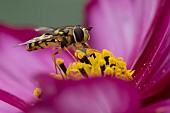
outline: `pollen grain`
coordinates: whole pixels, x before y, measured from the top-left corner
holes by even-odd
[[[38,99],[40,99],[40,97],[42,93],[42,92],[41,88],[39,88],[37,87],[34,91],[34,97]]]

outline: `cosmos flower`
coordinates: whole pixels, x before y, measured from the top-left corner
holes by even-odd
[[[18,44],[22,37],[28,38],[37,35],[36,32],[29,30],[14,30],[1,26],[0,42],[3,56],[1,56],[1,77],[0,87],[2,90],[0,90],[1,95],[4,94],[4,96],[1,96],[1,100],[5,100],[5,97],[13,98],[11,94],[18,95],[17,101],[13,100],[14,104],[8,103],[14,106],[18,103],[22,103],[19,109],[23,111],[27,109],[21,108],[28,105],[22,101],[30,102],[33,100],[32,93],[35,88],[35,86],[31,80],[34,75],[41,75],[39,79],[43,92],[42,98],[45,100],[40,101],[32,107],[27,112],[31,113],[46,112],[51,113],[58,112],[62,113],[79,111],[83,113],[100,112],[106,112],[110,113],[117,112],[166,112],[170,111],[169,97],[170,91],[169,92],[170,83],[169,85],[170,75],[170,30],[169,26],[170,16],[170,2],[167,0],[133,1],[129,0],[125,1],[107,0],[104,1],[100,0],[94,0],[89,2],[86,8],[86,26],[93,26],[93,32],[91,32],[91,38],[90,43],[91,47],[99,50],[106,49],[111,50],[116,57],[122,56],[127,63],[128,68],[134,69],[135,71],[131,85],[115,79],[98,78],[76,81],[59,81],[42,75],[53,71],[48,68],[53,67],[49,61],[50,52],[46,50],[40,51],[34,53],[30,53],[29,59],[23,47],[16,49],[18,50],[11,50],[10,46],[6,44],[6,41],[11,44]],[[60,56],[67,64],[71,58],[65,54]],[[3,104],[2,108],[6,107],[6,112],[11,110],[8,105]],[[140,95],[139,96],[133,86],[139,91]],[[8,40],[2,40],[4,36]],[[44,82],[48,82],[48,84],[44,84]],[[12,94],[3,91],[4,90],[9,92]],[[142,108],[139,108],[140,104]]]

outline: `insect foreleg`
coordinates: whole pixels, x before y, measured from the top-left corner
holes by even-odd
[[[90,48],[90,46],[86,43],[81,43],[84,48]]]
[[[54,51],[56,48],[52,48],[52,59],[54,63],[55,67],[56,74],[58,74],[58,70],[57,72],[58,69],[60,73],[63,79],[64,79],[64,76],[59,66],[58,64],[57,66],[56,59],[55,55],[56,55]]]
[[[76,63],[77,61],[77,60],[73,54],[65,47],[64,49],[67,51],[74,60]]]
[[[56,55],[64,50],[62,49],[64,48],[59,48],[61,49],[56,48],[54,49],[59,49],[55,52],[53,53]]]

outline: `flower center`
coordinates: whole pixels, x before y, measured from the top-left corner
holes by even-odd
[[[60,58],[55,59],[55,65],[60,72],[59,74],[52,73],[51,75],[55,78],[61,80],[65,80],[70,79],[77,80],[90,78],[97,77],[113,77],[124,80],[129,81],[133,79],[132,75],[134,72],[134,70],[127,70],[126,65],[122,58],[117,58],[109,51],[105,49],[101,52],[100,52],[97,50],[93,49],[89,48],[91,49],[86,49],[86,51],[84,52],[77,50],[75,51],[75,55],[70,55],[77,61],[70,63],[68,67],[66,67],[64,63],[64,59]],[[39,99],[42,93],[41,89],[40,88],[36,88],[34,91],[34,96]],[[77,59],[79,60],[76,60]]]
[[[75,62],[69,64],[68,68],[67,69],[64,63],[64,60],[60,58],[56,59],[56,63],[58,66],[60,70],[60,74],[51,74],[58,79],[72,79],[76,80],[88,78],[97,77],[114,77],[125,80],[133,80],[132,75],[134,72],[134,70],[127,70],[126,65],[122,58],[117,58],[114,56],[113,56],[111,52],[105,49],[101,52],[98,51],[90,48],[91,49],[87,49],[86,52],[81,52],[83,51],[77,50],[75,52],[75,57],[79,60]]]

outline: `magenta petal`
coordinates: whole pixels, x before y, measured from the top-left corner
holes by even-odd
[[[169,100],[161,101],[163,102],[156,103],[147,107],[143,109],[142,109],[140,113],[170,113],[170,98]]]
[[[146,41],[145,36],[150,28],[152,22],[159,4],[159,0],[125,0],[127,1],[121,0],[91,0],[89,4],[87,6],[85,10],[86,16],[86,25],[91,26],[94,28],[91,32],[91,38],[90,43],[91,47],[101,50],[105,48],[113,52],[113,54],[119,57],[119,56],[124,58],[127,63],[128,61],[128,66],[131,66],[133,62],[134,62],[144,45],[143,44],[143,43],[145,39]]]
[[[111,79],[105,79],[99,78],[93,79],[89,79],[77,81],[63,81],[51,80],[48,78],[46,78],[40,82],[43,90],[43,93],[42,100],[31,109],[30,109],[29,113],[39,112],[43,110],[44,112],[57,113],[136,113],[136,112],[139,108],[139,99],[133,87],[126,83],[125,82]],[[45,83],[50,83],[48,84],[43,84]]]
[[[169,69],[170,63],[170,12],[170,1],[168,0],[166,0],[166,1],[162,3],[162,6],[157,16],[159,17],[157,21],[155,22],[157,23],[155,27],[150,35],[150,39],[143,53],[138,60],[134,68],[135,72],[135,81],[137,85],[137,87],[143,90],[149,90],[149,87],[160,81],[160,79],[161,79],[166,76],[169,76],[170,68]]]
[[[148,89],[143,92],[142,92],[141,96],[142,94],[143,101],[143,105],[146,106],[160,101],[165,100],[169,98],[170,98],[170,89],[169,91],[170,87],[170,81],[169,83],[170,79],[170,72],[168,73],[166,74],[168,75],[166,75],[159,81],[154,85]]]
[[[47,60],[45,60],[45,55],[38,53],[40,54],[34,53],[30,53],[26,52],[25,47],[19,47],[14,48],[13,46],[17,45],[18,44],[22,42],[17,39],[20,39],[31,36],[35,35],[39,35],[35,31],[27,29],[23,30],[19,30],[8,28],[9,27],[0,26],[0,50],[1,54],[0,59],[0,69],[1,67],[0,73],[1,77],[0,82],[0,88],[9,92],[17,96],[26,101],[33,99],[33,95],[32,93],[35,87],[31,80],[33,76],[37,75],[36,74],[44,72],[49,73],[50,71],[47,67],[51,66],[50,65],[50,63],[47,64]],[[29,32],[29,34],[26,33]],[[48,59],[47,55],[46,56]]]
[[[5,91],[0,89],[0,100],[13,106],[14,107],[15,107],[21,110],[22,111],[26,111],[26,110],[29,106],[29,104],[28,104],[19,98]],[[1,111],[2,113],[2,108]]]
[[[20,29],[12,28],[2,25],[0,25],[0,54],[1,52],[0,59],[0,77],[1,75],[0,83],[0,88],[13,94],[17,96],[26,101],[30,101],[34,99],[33,95],[33,91],[36,87],[33,81],[34,76],[40,74],[45,73],[43,74],[48,74],[55,71],[53,62],[51,58],[51,49],[37,50],[39,51],[31,52],[27,52],[25,48],[27,47],[12,47],[14,46],[25,41],[34,37],[35,36],[40,35],[32,29],[24,28],[25,29]],[[68,61],[71,59],[64,52],[57,56],[63,58]]]
[[[22,111],[17,108],[6,103],[2,101],[0,101],[0,111],[3,113],[22,113],[20,112]]]

